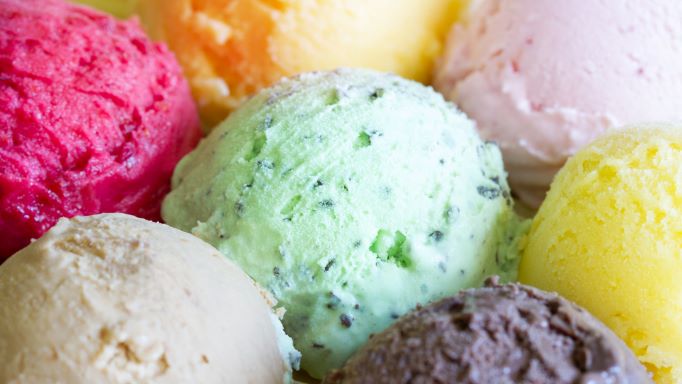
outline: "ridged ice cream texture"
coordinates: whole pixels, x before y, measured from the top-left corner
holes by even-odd
[[[247,98],[284,77],[311,70],[329,70],[339,67],[362,67],[394,72],[413,79],[425,82],[430,81],[434,59],[441,54],[445,37],[450,26],[458,16],[462,0],[192,0],[144,0],[139,3],[139,13],[151,36],[166,42],[176,54],[188,77],[207,129],[211,129]]]
[[[530,0],[480,0],[462,17],[465,21],[453,28],[446,44],[446,53],[440,60],[435,76],[435,86],[476,122],[483,138],[496,141],[502,149],[512,189],[526,203],[537,208],[544,197],[553,177],[568,157],[611,128],[648,121],[682,120],[682,29],[682,2],[677,0],[623,1],[594,0],[576,1]]]
[[[16,254],[0,267],[0,383],[192,383],[283,383],[291,378],[290,358],[298,355],[270,308],[267,298],[246,274],[206,243],[190,235],[170,227],[121,214],[105,214],[62,220],[41,238]]]
[[[519,273],[522,282],[559,293],[589,310],[606,324],[629,345],[644,365],[652,372],[657,383],[682,383],[682,278],[682,167],[682,125],[655,124],[641,127],[632,127],[603,136],[570,159],[557,176],[533,223],[524,252]]]
[[[490,274],[502,274],[507,279],[515,278],[517,233],[524,229],[514,214],[498,147],[480,140],[470,120],[431,89],[399,77],[366,70],[344,69],[330,72],[309,73],[284,81],[258,94],[212,132],[197,149],[182,160],[174,174],[172,191],[164,202],[162,212],[165,222],[205,239],[238,264],[274,296],[287,311],[282,322],[303,355],[302,366],[316,378],[339,365],[372,334],[380,331],[419,303],[425,303],[479,284]]]
[[[170,179],[177,161],[198,143],[201,133],[199,118],[189,87],[173,54],[162,44],[154,43],[147,38],[136,21],[119,21],[108,15],[60,0],[0,0],[0,261],[10,256],[50,229],[60,218],[109,212],[121,212],[152,220],[160,220],[160,201],[170,188]]]

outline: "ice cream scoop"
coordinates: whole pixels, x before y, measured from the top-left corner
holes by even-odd
[[[197,113],[187,84],[173,55],[162,45],[151,43],[135,21],[122,22],[104,14],[59,0],[0,0],[0,235],[0,262],[29,243],[30,239],[39,237],[62,217],[109,212],[123,212],[158,221],[161,200],[169,189],[171,173],[177,161],[196,144],[201,134]]]
[[[446,54],[440,59],[434,85],[474,120],[484,138],[495,141],[501,146],[513,191],[526,203],[537,208],[544,197],[552,178],[567,158],[610,128],[647,121],[682,120],[682,70],[682,13],[682,2],[675,0],[628,0],[613,2],[598,0],[558,2],[551,0],[484,0],[475,2],[464,23],[453,28],[447,43]]]
[[[480,285],[488,274],[501,273],[508,279],[516,276],[517,234],[525,228],[515,216],[498,147],[480,140],[471,121],[434,91],[422,85],[393,75],[366,70],[345,69],[328,72],[309,73],[285,80],[255,96],[220,125],[197,148],[180,162],[173,176],[173,189],[162,204],[165,222],[196,235],[217,247],[276,297],[287,310],[282,322],[303,355],[303,367],[314,376],[320,378],[330,369],[338,366],[373,333],[379,332],[418,303],[427,303],[467,287]]]
[[[585,307],[615,331],[631,348],[648,369],[653,372],[657,383],[682,383],[682,329],[679,325],[682,318],[682,280],[678,277],[682,266],[682,127],[660,124],[626,129],[602,137],[571,158],[557,176],[533,223],[521,264],[520,277],[522,282],[559,293]]]
[[[613,332],[587,312],[557,295],[518,284],[501,285],[494,279],[489,279],[484,288],[465,290],[456,295],[416,310],[406,315],[385,331],[372,337],[369,342],[340,369],[326,377],[324,384],[396,383],[448,383],[477,384],[500,383],[568,384],[581,383],[640,384],[653,383],[644,368],[627,347]]]
[[[460,0],[396,0],[292,1],[216,0],[145,0],[140,3],[139,9],[142,20],[153,37],[166,41],[175,52],[187,75],[207,128],[211,129],[247,98],[284,77],[307,71],[329,69],[340,67],[365,67],[392,72],[421,81],[429,81],[434,59],[441,53],[444,39],[449,27],[458,15]]]
[[[104,214],[61,221],[42,237],[16,254],[0,267],[0,382],[5,383],[274,383],[288,382],[291,377],[291,361],[296,362],[298,355],[259,288],[235,265],[206,243],[190,235],[166,226],[121,214]]]

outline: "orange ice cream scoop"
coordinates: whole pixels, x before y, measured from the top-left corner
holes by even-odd
[[[413,79],[425,82],[430,80],[433,60],[441,51],[444,35],[457,16],[460,0],[355,0],[333,1],[271,0],[147,0],[140,2],[139,13],[150,34],[155,38],[165,40],[177,56],[190,80],[192,91],[199,104],[205,126],[212,126],[223,119],[248,96],[286,76],[312,70],[332,69],[340,66],[365,67],[392,72]]]

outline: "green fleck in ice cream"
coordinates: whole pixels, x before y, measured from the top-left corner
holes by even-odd
[[[164,202],[163,217],[168,223],[200,236],[243,267],[254,279],[271,291],[285,308],[284,326],[303,355],[303,367],[313,376],[320,377],[331,368],[340,366],[372,333],[379,332],[417,304],[429,302],[468,287],[477,286],[490,274],[500,274],[508,279],[515,278],[517,262],[516,241],[523,228],[515,216],[498,147],[480,140],[471,121],[429,88],[397,77],[365,70],[340,70],[332,72],[311,73],[285,80],[257,95],[232,115],[179,164],[173,179],[173,190]]]

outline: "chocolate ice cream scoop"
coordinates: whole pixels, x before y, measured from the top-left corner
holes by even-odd
[[[385,331],[375,336],[340,369],[334,371],[326,377],[324,383],[452,383],[475,384],[491,383],[576,384],[631,384],[652,383],[648,373],[622,341],[610,330],[586,311],[557,295],[519,284],[499,285],[497,278],[490,278],[483,288],[465,290],[460,293],[409,313]]]

